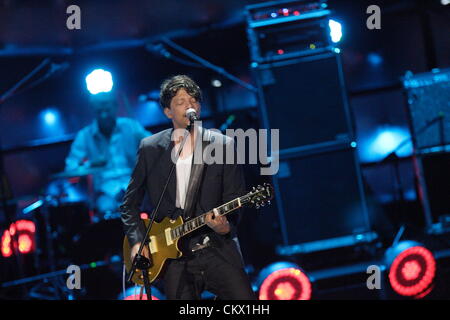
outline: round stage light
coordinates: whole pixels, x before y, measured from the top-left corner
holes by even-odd
[[[55,124],[57,117],[56,113],[52,110],[46,110],[43,115],[45,123],[48,125],[52,125]]]
[[[418,298],[422,298],[431,292],[436,271],[436,262],[431,252],[427,249],[416,242],[409,241],[405,241],[393,248],[389,248],[386,254],[390,267],[389,272],[389,281],[394,291],[403,296]]]
[[[86,78],[86,83],[88,91],[92,94],[97,94],[103,92],[110,92],[113,87],[113,81],[111,73],[102,69],[96,69],[90,73]]]
[[[2,256],[6,258],[10,257],[13,253],[12,246],[12,240],[11,235],[9,230],[5,230],[2,236],[1,241],[1,248]]]
[[[329,21],[330,35],[332,42],[337,43],[341,41],[343,35],[341,22],[340,23],[334,20],[330,19]]]
[[[122,300],[140,300],[140,295],[138,294],[134,295],[127,296],[125,299]],[[145,294],[142,295],[142,300],[147,300],[147,295]],[[152,295],[152,300],[161,300],[156,297]]]
[[[24,254],[29,253],[32,251],[33,247],[33,241],[29,234],[20,234],[18,240],[18,246],[19,252]]]
[[[268,271],[272,271],[269,275],[264,278],[260,287],[259,294],[259,300],[308,300],[311,298],[312,290],[311,282],[304,272],[298,268],[294,267],[282,267],[281,269],[273,270],[283,265],[283,263],[277,263],[270,266],[261,271],[261,275],[267,274]]]
[[[119,300],[140,300],[140,286],[134,286],[127,288],[125,292],[120,294],[118,297]],[[153,286],[151,287],[152,293],[152,300],[165,300],[165,296],[155,287]],[[142,299],[143,300],[147,300],[147,294],[143,292]]]

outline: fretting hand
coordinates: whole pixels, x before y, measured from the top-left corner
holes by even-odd
[[[222,235],[224,235],[230,232],[230,225],[226,217],[224,216],[219,215],[215,208],[214,210],[206,214],[205,223],[216,232]]]

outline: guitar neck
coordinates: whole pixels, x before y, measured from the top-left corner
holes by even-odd
[[[172,239],[178,239],[189,233],[194,231],[202,227],[206,224],[205,221],[207,213],[206,213],[185,222],[181,225],[171,230]],[[239,197],[215,209],[221,216],[225,215],[233,211],[242,207],[242,203],[241,198],[244,197]]]

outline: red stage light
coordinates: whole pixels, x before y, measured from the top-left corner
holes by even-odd
[[[24,233],[26,234],[23,234],[19,235],[18,242],[19,245],[18,246],[19,251],[24,254],[29,253],[32,251],[33,247],[33,241],[30,236],[31,235]]]
[[[9,231],[10,235],[13,236],[14,236],[16,232],[16,228],[14,223],[13,222],[10,226]]]
[[[10,225],[9,230],[6,230],[3,235],[1,241],[1,249],[3,257],[10,257],[13,253],[12,246],[14,245],[18,248],[19,252],[25,254],[33,252],[35,249],[35,237],[36,227],[33,221],[25,220],[18,220]],[[17,234],[17,243],[13,243],[13,238],[11,238]]]
[[[389,279],[392,287],[399,295],[421,298],[430,292],[430,288],[432,285],[436,270],[436,262],[431,252],[426,248],[419,246],[414,246],[402,251],[394,260],[389,272]]]
[[[311,297],[312,289],[311,284],[308,278],[301,270],[294,268],[284,268],[276,271],[270,274],[263,282],[260,289],[259,300],[309,300]]]
[[[16,221],[15,225],[18,231],[27,231],[34,234],[36,229],[35,226],[34,222],[26,220],[20,220]]]
[[[149,217],[147,213],[143,212],[141,213],[140,214],[140,218],[144,220],[149,219]]]
[[[136,295],[131,295],[126,297],[124,300],[141,300],[139,299],[140,295],[138,294],[134,294]],[[142,300],[147,300],[147,296],[148,295],[144,294],[143,293]],[[156,297],[152,295],[152,300],[161,300]]]
[[[13,252],[12,250],[11,241],[11,236],[9,231],[7,230],[5,230],[2,236],[1,241],[1,248],[2,256],[6,258],[11,256]]]
[[[284,54],[284,50],[280,49],[279,50],[278,48],[277,53],[280,55]]]

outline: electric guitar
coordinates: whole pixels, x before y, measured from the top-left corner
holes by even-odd
[[[150,241],[147,247],[151,255],[153,265],[148,271],[150,282],[155,281],[161,272],[167,259],[176,259],[181,257],[182,253],[178,247],[178,241],[185,235],[206,225],[205,221],[206,213],[184,222],[181,216],[174,220],[165,217],[159,224],[155,221],[149,233]],[[244,196],[235,199],[216,208],[218,215],[225,215],[235,210],[244,206],[254,206],[258,209],[266,204],[270,204],[270,201],[273,197],[273,190],[270,184],[264,184],[263,186],[259,185]],[[128,274],[132,266],[131,253],[131,248],[125,235],[123,246],[124,261]],[[143,285],[143,276],[141,271],[137,269],[131,280],[136,284]],[[150,221],[147,219],[143,221],[147,227]]]

